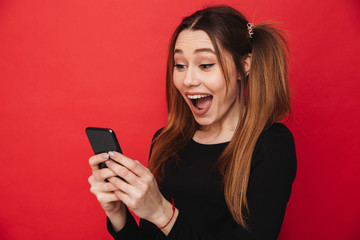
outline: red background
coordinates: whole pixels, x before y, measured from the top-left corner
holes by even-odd
[[[204,1],[184,0],[180,1],[58,0],[47,1],[35,0],[0,0],[0,77],[1,81],[0,108],[0,163],[0,239],[111,239],[105,228],[105,216],[94,196],[90,193],[87,179],[90,174],[88,159],[92,153],[84,132],[85,126],[100,126],[113,128],[117,134],[124,152],[130,157],[146,164],[152,134],[166,123],[165,83],[165,71],[167,46],[171,33],[183,17],[205,6],[218,3],[226,3],[239,9],[255,24],[267,20],[278,20],[287,31],[292,55],[290,79],[293,95],[292,99],[294,118],[288,125],[295,137],[298,159],[298,172],[279,239],[360,239],[359,145],[359,81],[360,3],[356,0],[310,0],[294,1],[282,0]]]

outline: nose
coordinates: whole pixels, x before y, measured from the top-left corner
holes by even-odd
[[[199,85],[200,83],[200,81],[195,71],[190,66],[186,72],[186,74],[184,80],[184,85],[188,87],[195,86]]]

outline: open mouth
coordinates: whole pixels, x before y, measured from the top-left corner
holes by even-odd
[[[191,101],[194,107],[199,110],[205,109],[210,103],[213,97],[212,95],[206,94],[198,94],[196,95],[187,95],[187,96]]]

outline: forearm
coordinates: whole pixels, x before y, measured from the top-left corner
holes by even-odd
[[[125,226],[127,218],[126,217],[126,207],[127,206],[123,205],[118,212],[115,213],[111,212],[106,212],[106,214],[110,221],[112,225],[114,231],[117,232],[119,231]]]

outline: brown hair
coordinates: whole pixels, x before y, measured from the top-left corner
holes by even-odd
[[[251,39],[247,28],[248,22],[240,12],[228,6],[215,6],[198,11],[183,20],[171,37],[168,59],[166,88],[168,108],[168,120],[166,125],[159,135],[154,139],[152,153],[149,164],[150,169],[158,181],[162,181],[167,161],[171,159],[177,159],[177,153],[185,147],[199,127],[185,101],[173,84],[174,54],[175,43],[180,32],[186,29],[193,30],[201,30],[206,32],[212,42],[227,85],[229,80],[224,61],[224,51],[230,55],[235,64],[237,72],[241,77],[239,83],[240,103],[243,107],[237,128],[230,142],[217,162],[217,167],[223,175],[225,200],[234,219],[246,229],[246,217],[248,210],[246,194],[250,172],[251,159],[258,137],[265,128],[273,123],[282,119],[291,112],[287,76],[287,64],[288,50],[282,33],[270,24],[260,24],[253,27],[253,34]],[[244,60],[250,52],[252,54],[249,75],[244,72],[243,66]]]

